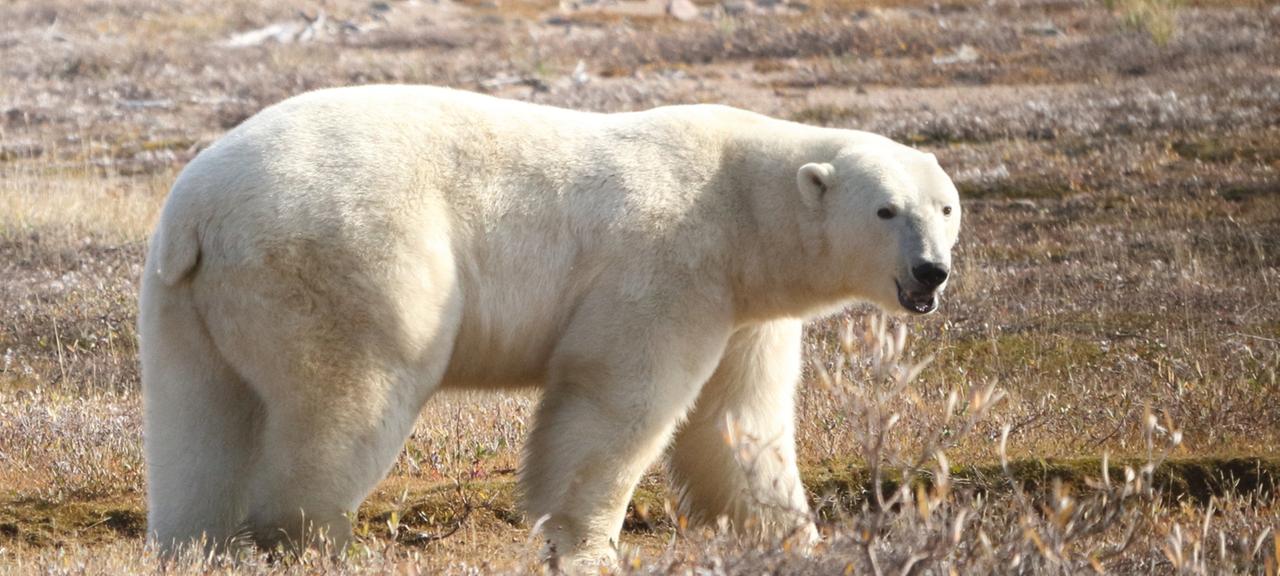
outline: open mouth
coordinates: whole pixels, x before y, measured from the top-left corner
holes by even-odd
[[[895,279],[895,284],[897,288],[897,294],[899,302],[904,308],[913,313],[920,314],[926,314],[934,311],[937,307],[937,296],[934,291],[922,292],[913,292],[905,290]]]

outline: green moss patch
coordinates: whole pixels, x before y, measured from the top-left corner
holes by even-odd
[[[447,536],[463,525],[480,530],[509,530],[526,527],[518,505],[515,477],[506,477],[463,484],[437,483],[410,487],[405,497],[392,499],[386,490],[368,499],[356,519],[356,529],[362,536],[389,537],[391,525],[398,526],[397,538],[405,543],[426,542]],[[145,509],[140,496],[102,500],[57,502],[17,497],[0,504],[0,546],[55,547],[70,543],[91,544],[144,537],[146,525]],[[1167,460],[1156,468],[1152,477],[1165,500],[1205,505],[1211,497],[1256,494],[1273,499],[1280,484],[1280,457],[1205,457]],[[992,494],[1011,492],[1010,478],[1031,495],[1047,494],[1055,479],[1079,492],[1089,491],[1089,483],[1102,481],[1100,459],[1024,459],[1011,462],[1008,477],[998,464],[956,465],[950,471],[954,485],[961,490]],[[807,468],[803,473],[807,489],[818,500],[838,502],[844,510],[856,509],[871,496],[874,483],[869,470],[859,464],[834,462]],[[667,495],[663,482],[654,476],[642,484],[633,497],[624,528],[630,534],[642,534],[672,527],[663,511]],[[1108,465],[1112,482],[1122,481],[1126,465],[1137,472],[1143,463],[1137,460],[1113,460]],[[900,487],[905,478],[900,470],[883,470],[880,486],[885,495]],[[929,475],[916,475],[911,482],[926,488],[933,484]],[[834,507],[819,504],[819,514],[833,515]]]
[[[1230,202],[1244,202],[1257,199],[1272,198],[1280,198],[1280,183],[1272,182],[1256,182],[1258,183],[1237,184],[1225,187],[1219,191],[1220,196]]]
[[[1003,333],[991,338],[980,336],[960,338],[952,342],[946,354],[953,360],[945,365],[963,365],[974,369],[995,363],[1016,363],[1042,373],[1063,373],[1069,370],[1076,370],[1098,365],[1105,358],[1105,353],[1098,344],[1090,340],[1069,335],[1063,335],[1046,338],[1041,334],[1023,333]]]
[[[1207,137],[1176,140],[1170,144],[1170,149],[1184,159],[1213,163],[1230,163],[1248,161],[1271,163],[1280,162],[1280,145],[1271,134],[1264,134],[1255,136],[1219,137]]]
[[[461,485],[446,482],[412,485],[380,491],[366,501],[358,514],[356,529],[361,535],[388,536],[391,526],[398,526],[400,540],[407,543],[424,542],[443,537],[464,523],[485,530],[508,530],[527,526],[524,512],[520,509],[518,487],[514,475],[502,475],[490,479],[468,482]],[[660,478],[650,477],[640,484],[633,495],[624,523],[624,529],[631,533],[653,532],[657,527],[671,525],[663,513],[666,501],[665,485]]]
[[[1236,495],[1260,494],[1273,499],[1280,484],[1280,458],[1264,457],[1211,457],[1170,459],[1157,466],[1152,477],[1163,498],[1172,502],[1189,502],[1204,505],[1212,498]],[[1000,464],[958,465],[949,470],[954,486],[979,493],[1008,493],[1016,482],[1022,490],[1035,495],[1046,494],[1056,480],[1078,492],[1090,491],[1090,482],[1102,482],[1102,460],[1095,458],[1076,459],[1023,459],[1010,462],[1007,476]],[[806,477],[811,494],[833,498],[848,508],[858,506],[873,494],[873,482],[865,467],[833,463],[809,471]],[[1145,462],[1129,459],[1109,461],[1108,472],[1112,483],[1123,482],[1126,466],[1138,473]],[[882,473],[881,491],[887,494],[899,488],[903,480],[902,472],[892,470]],[[932,486],[932,478],[926,475],[916,475],[912,481],[926,487]]]
[[[39,499],[21,498],[0,503],[0,545],[58,546],[73,542],[90,544],[128,538],[141,538],[145,532],[146,518],[140,498],[88,501],[54,502]]]

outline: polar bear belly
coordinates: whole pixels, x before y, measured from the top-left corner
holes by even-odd
[[[471,253],[458,256],[459,277],[463,298],[463,311],[453,351],[441,386],[445,388],[491,389],[541,386],[560,337],[571,318],[574,305],[587,287],[576,276],[575,261],[580,255],[571,247],[531,237],[507,238],[502,242],[489,241]]]

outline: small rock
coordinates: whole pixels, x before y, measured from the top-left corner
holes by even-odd
[[[314,19],[302,14],[302,22],[279,22],[260,28],[232,35],[221,43],[223,46],[235,48],[257,46],[269,43],[288,44],[296,42],[306,42],[314,40],[323,35],[327,21],[326,14],[321,10]]]
[[[685,21],[693,20],[699,17],[699,9],[689,0],[669,0],[666,9],[667,13],[678,20]]]
[[[546,92],[551,89],[546,83],[536,77],[528,76],[520,76],[505,74],[499,76],[484,80],[478,82],[481,88],[488,91],[492,91],[511,86],[517,86],[522,85],[531,87],[537,92]]]
[[[653,17],[660,17],[669,13],[669,3],[663,0],[646,0],[638,2],[620,2],[600,7],[603,12],[620,16]]]
[[[954,53],[944,56],[937,56],[933,58],[934,65],[949,65],[959,63],[967,63],[977,61],[980,55],[977,50],[967,44],[962,44]]]
[[[236,34],[225,40],[222,45],[228,47],[245,47],[256,46],[272,42],[283,44],[292,43],[306,26],[301,23],[276,23],[264,27]]]
[[[953,180],[957,182],[985,184],[999,181],[1009,177],[1009,172],[1007,166],[1002,163],[992,168],[985,170],[979,167],[974,167],[954,173]]]
[[[1049,37],[1062,35],[1062,31],[1051,22],[1041,22],[1027,27],[1025,31],[1030,34]]]
[[[174,107],[174,101],[167,99],[124,99],[119,102],[121,107],[129,109],[170,109]]]
[[[724,10],[725,14],[734,16],[747,14],[754,8],[754,4],[746,0],[724,0],[721,4],[722,9]]]
[[[1010,202],[1010,207],[1020,209],[1020,210],[1035,211],[1038,209],[1038,205],[1034,201],[1027,199],[1017,199]]]
[[[570,75],[570,79],[575,86],[580,86],[589,82],[591,78],[588,72],[587,72],[585,63],[583,60],[579,60],[574,70]]]
[[[29,115],[24,111],[15,107],[5,110],[4,115],[6,124],[11,125],[29,123]]]
[[[325,12],[321,10],[314,19],[308,19],[310,20],[297,37],[297,41],[302,42],[310,41],[318,38],[323,35],[327,20]]]

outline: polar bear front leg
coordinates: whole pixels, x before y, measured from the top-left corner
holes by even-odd
[[[661,454],[678,422],[682,419],[715,366],[728,335],[728,323],[720,333],[704,324],[694,330],[688,317],[666,322],[649,318],[623,329],[615,318],[627,312],[606,307],[600,313],[615,320],[595,324],[581,318],[560,347],[526,449],[521,475],[529,521],[540,522],[551,554],[569,569],[599,564],[610,565],[616,558],[616,545],[630,497],[641,475]]]
[[[788,536],[797,533],[809,543],[817,538],[796,463],[794,431],[794,393],[801,367],[801,320],[786,319],[745,327],[735,331],[713,376],[703,388],[688,421],[677,432],[668,461],[669,472],[677,494],[680,512],[696,523],[711,524],[724,515],[736,530],[760,536]]]

